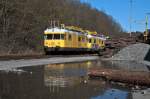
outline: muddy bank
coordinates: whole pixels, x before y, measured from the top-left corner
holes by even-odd
[[[119,82],[138,85],[143,85],[150,86],[150,72],[140,71],[135,71],[119,70],[112,69],[96,68],[91,68],[88,73],[89,77],[91,78],[100,77],[98,78],[103,78],[107,80]]]
[[[47,57],[43,55],[45,54],[40,53],[38,54],[29,54],[25,55],[21,54],[13,54],[9,55],[11,54],[7,55],[0,55],[0,59],[1,61],[4,60],[10,60],[15,59],[13,60],[26,59],[34,59],[32,58],[36,59],[45,57]]]

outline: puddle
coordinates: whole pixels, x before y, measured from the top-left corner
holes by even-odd
[[[131,99],[131,91],[129,88],[112,85],[104,81],[100,80],[89,80],[87,74],[88,69],[94,66],[103,66],[107,68],[114,68],[118,69],[121,67],[115,65],[111,62],[93,61],[89,61],[87,62],[77,63],[57,64],[48,65],[42,66],[38,66],[18,68],[19,71],[16,70],[7,72],[5,71],[0,71],[0,99]]]

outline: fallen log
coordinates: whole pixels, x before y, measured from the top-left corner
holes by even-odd
[[[95,77],[106,78],[104,79],[118,82],[133,84],[138,85],[143,85],[150,86],[150,72],[140,71],[135,71],[119,70],[112,69],[98,68],[91,68],[88,72],[88,76],[91,78]]]

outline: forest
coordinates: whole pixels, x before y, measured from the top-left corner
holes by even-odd
[[[56,20],[66,25],[71,25],[78,26],[84,29],[93,30],[97,31],[99,33],[113,37],[122,35],[123,34],[123,30],[119,23],[114,20],[112,16],[106,14],[105,12],[92,7],[87,3],[81,3],[80,0],[0,0],[0,54],[23,54],[38,53],[42,53],[43,51],[43,32],[46,28],[50,26],[50,21],[52,20]]]

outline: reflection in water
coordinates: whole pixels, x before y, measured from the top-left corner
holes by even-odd
[[[83,83],[84,80],[88,80],[87,77],[87,71],[90,66],[88,67],[87,68],[87,63],[81,63],[79,64],[65,64],[65,67],[63,64],[59,64],[49,65],[45,66],[45,74],[44,72],[45,84],[47,86],[49,86],[51,95],[52,95],[51,97],[54,99],[56,99],[57,98],[55,96],[60,97],[58,99],[77,99],[90,99],[91,96],[95,96],[100,93],[103,93],[105,88],[105,83],[103,82],[94,82],[96,83],[88,82],[87,84]],[[57,94],[54,96],[54,98],[52,94]]]
[[[45,80],[45,84],[48,86],[57,86],[61,87],[72,86],[76,84],[80,83],[84,80],[87,80],[87,75],[86,75],[88,68],[86,62],[85,63],[75,64],[57,64],[49,65],[45,66],[44,75]]]
[[[61,64],[57,64],[42,66],[30,67],[20,68],[18,69],[22,69],[27,72],[18,73],[20,72],[10,72],[0,71],[0,99],[99,99],[102,97],[103,99],[107,99],[112,96],[115,98],[115,97],[119,97],[119,99],[125,99],[128,95],[128,91],[126,90],[121,89],[117,87],[114,87],[110,85],[104,81],[98,80],[88,80],[87,73],[88,69],[91,67],[96,66],[100,66],[102,65],[100,61],[95,61],[91,62],[75,63]],[[87,80],[87,83],[83,82]]]

